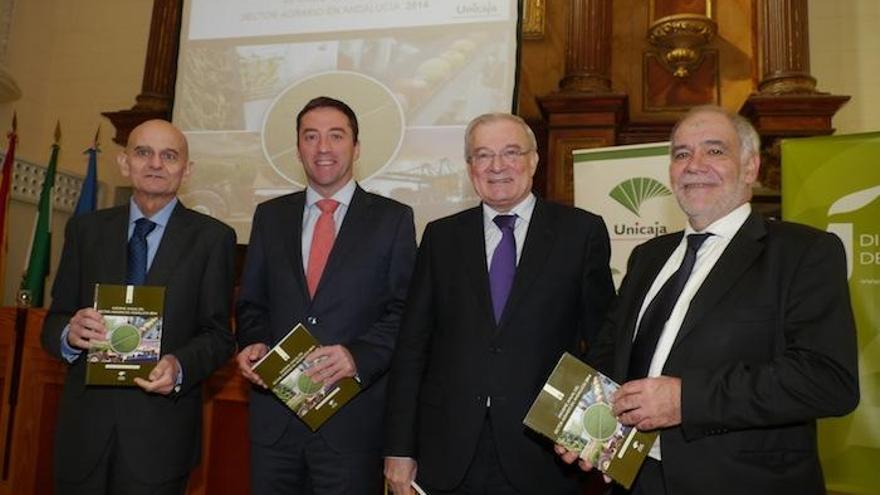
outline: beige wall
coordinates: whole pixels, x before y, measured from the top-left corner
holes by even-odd
[[[0,129],[3,135],[10,126],[13,110],[17,111],[19,141],[17,158],[46,165],[56,121],[60,120],[62,128],[61,152],[59,169],[81,176],[85,174],[86,162],[82,151],[89,146],[97,127],[101,124],[102,144],[98,173],[103,191],[98,204],[105,207],[112,199],[112,188],[123,183],[115,164],[115,156],[120,149],[111,141],[114,130],[109,121],[99,114],[103,111],[131,108],[140,89],[153,0],[13,0],[14,8],[9,34],[6,57],[7,68],[23,92],[21,100],[0,105]],[[19,283],[36,210],[35,205],[14,201],[10,208],[9,253],[4,283],[4,305],[11,305]],[[63,227],[67,215],[56,214],[53,220],[53,270],[57,262],[63,240]]]
[[[821,91],[852,96],[851,100],[835,117],[833,122],[838,134],[845,134],[870,131],[880,131],[880,62],[880,0],[809,0],[811,65],[811,72],[818,81],[818,87]]]

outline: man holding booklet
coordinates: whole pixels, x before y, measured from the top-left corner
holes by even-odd
[[[126,148],[118,157],[121,173],[130,179],[133,191],[129,204],[72,218],[67,224],[64,246],[52,293],[53,299],[42,330],[42,346],[51,354],[70,364],[62,393],[55,443],[54,471],[56,494],[184,494],[189,471],[198,463],[200,448],[201,383],[234,353],[234,341],[229,325],[234,269],[235,232],[219,221],[188,209],[177,200],[177,190],[192,168],[184,135],[167,121],[151,120],[132,130]],[[163,294],[161,357],[145,378],[134,378],[129,387],[85,385],[88,351],[93,347],[106,345],[110,333],[101,314],[93,307],[97,283],[103,288],[116,285],[147,286]],[[128,325],[129,346],[139,341],[138,329]]]
[[[644,431],[659,430],[659,438],[630,491],[635,494],[813,494],[826,493],[816,445],[816,419],[850,413],[859,401],[856,337],[848,290],[844,249],[837,236],[801,225],[765,220],[751,210],[749,203],[759,167],[759,137],[748,121],[715,106],[695,107],[672,129],[670,175],[673,192],[689,221],[684,231],[653,239],[633,250],[618,298],[589,362],[622,384],[613,398],[613,412],[621,422]],[[573,462],[579,453],[557,449],[566,461]],[[580,460],[581,468],[594,467]],[[615,493],[627,493],[618,486]]]
[[[538,162],[534,133],[520,117],[497,112],[476,117],[467,127],[464,146],[469,176],[482,204],[428,224],[423,236],[391,372],[386,430],[386,476],[395,494],[410,494],[413,479],[431,495],[452,493],[523,494],[573,494],[578,492],[577,469],[566,469],[552,451],[552,444],[527,431],[521,422],[564,350],[579,354],[583,341],[596,334],[613,292],[609,262],[610,250],[607,229],[600,217],[579,209],[543,201],[532,193],[532,181]]]
[[[251,492],[261,494],[305,493],[309,489],[316,494],[373,494],[381,487],[381,447],[386,378],[415,256],[415,233],[412,208],[361,189],[353,178],[353,168],[360,151],[359,132],[356,114],[347,104],[329,97],[317,97],[306,104],[296,117],[297,151],[309,183],[305,191],[283,196],[257,206],[237,306],[239,354],[237,359],[242,375],[257,385],[250,394]],[[322,345],[305,358],[310,364],[305,372],[314,382],[325,384],[352,377],[360,381],[361,391],[314,432],[287,405],[272,394],[251,367],[300,322]]]

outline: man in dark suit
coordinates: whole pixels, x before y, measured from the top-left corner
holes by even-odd
[[[73,218],[67,223],[64,247],[53,290],[53,300],[42,330],[42,345],[49,353],[70,363],[62,394],[56,436],[54,464],[57,494],[183,494],[189,472],[198,462],[200,453],[201,383],[234,353],[234,341],[229,325],[234,266],[235,231],[220,222],[184,207],[176,198],[177,189],[192,168],[184,135],[166,121],[153,120],[136,127],[130,134],[127,147],[118,157],[121,173],[131,180],[133,191],[129,204]],[[101,315],[92,308],[95,284],[126,284],[133,267],[125,252],[137,224],[153,225],[146,237],[146,253],[140,275],[146,274],[145,284],[166,287],[161,358],[147,379],[135,378],[138,388],[95,387],[85,385],[86,353],[92,342],[106,339],[106,329]]]
[[[305,191],[276,198],[260,205],[255,214],[237,309],[240,373],[262,388],[255,388],[250,396],[250,417],[252,492],[258,494],[316,493],[321,494],[375,494],[381,487],[381,441],[387,371],[397,335],[407,287],[414,262],[416,245],[412,210],[408,206],[362,190],[353,179],[353,166],[359,154],[357,117],[348,105],[332,98],[320,97],[310,100],[297,116],[297,151],[309,182]],[[316,381],[331,383],[345,377],[356,377],[363,390],[314,433],[267,389],[251,366],[298,323],[303,323],[323,345],[305,359],[316,362],[307,373]]]
[[[521,421],[564,350],[578,353],[584,341],[596,333],[613,293],[609,263],[610,250],[607,231],[601,218],[582,210],[543,201],[530,192],[538,160],[534,135],[521,118],[508,114],[488,114],[475,118],[466,129],[465,151],[470,179],[483,204],[428,224],[422,240],[399,339],[392,366],[387,418],[386,476],[395,494],[409,493],[414,477],[432,495],[444,493],[539,493],[543,494],[576,493],[578,480],[554,456],[551,445],[526,430]]]
[[[615,307],[592,356],[593,363],[624,384],[614,398],[614,411],[622,422],[646,430],[660,430],[660,436],[633,487],[632,494],[825,494],[816,442],[816,418],[845,414],[854,409],[859,399],[856,338],[847,285],[844,249],[836,236],[801,225],[765,220],[751,210],[749,202],[759,167],[759,137],[746,119],[711,106],[692,109],[672,132],[670,175],[672,188],[689,221],[685,231],[653,239],[633,250]],[[665,296],[664,283],[679,276],[679,266],[689,266],[677,298]],[[572,461],[575,453],[564,453],[565,460]],[[658,319],[661,306],[669,309]]]

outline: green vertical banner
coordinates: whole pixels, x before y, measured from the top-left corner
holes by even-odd
[[[786,140],[782,141],[782,212],[786,220],[807,224],[840,236],[846,251],[848,276],[858,335],[861,402],[855,412],[845,417],[821,420],[819,424],[820,456],[829,490],[858,494],[880,494],[880,133],[863,134]]]

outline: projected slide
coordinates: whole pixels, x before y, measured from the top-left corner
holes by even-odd
[[[321,94],[338,98],[353,106],[360,123],[361,156],[355,167],[355,175],[364,188],[402,201],[414,207],[418,231],[429,221],[477,203],[467,176],[463,152],[464,126],[472,117],[490,111],[510,111],[513,97],[516,47],[517,1],[511,0],[188,0],[185,5],[173,121],[187,133],[196,167],[180,195],[185,204],[225,221],[237,230],[240,242],[247,242],[254,206],[270,198],[304,188],[306,180],[297,157],[295,116],[306,101]]]

